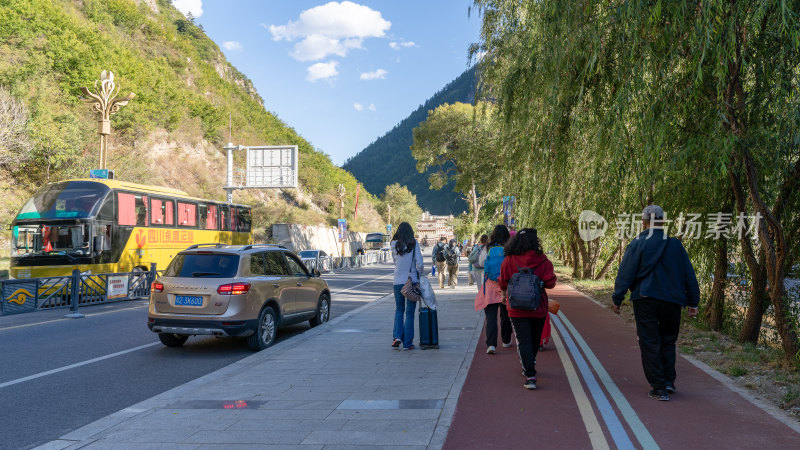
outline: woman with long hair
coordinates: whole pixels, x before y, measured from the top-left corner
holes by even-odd
[[[496,226],[490,236],[486,248],[486,252],[482,252],[479,258],[479,265],[483,266],[483,284],[475,299],[475,311],[483,310],[486,318],[485,327],[487,354],[495,354],[497,346],[498,324],[498,310],[500,314],[500,331],[503,347],[507,348],[512,346],[511,339],[513,330],[506,307],[503,303],[503,296],[498,281],[499,274],[503,257],[503,247],[509,239],[509,229],[503,224]]]
[[[509,281],[513,274],[517,273],[522,268],[531,268],[542,282],[545,289],[552,289],[556,283],[556,277],[552,263],[543,252],[535,228],[524,228],[516,233],[505,246],[505,259],[502,263],[499,284],[505,298]],[[526,379],[524,387],[528,389],[536,389],[536,358],[540,345],[542,332],[548,312],[548,299],[546,290],[542,289],[542,296],[538,309],[534,310],[521,310],[508,306],[508,312],[517,340],[517,349]]]
[[[482,265],[485,258],[485,254],[489,240],[488,234],[483,234],[473,248],[472,252],[478,251],[477,258],[478,258],[475,263],[471,263],[471,271],[479,292],[482,288],[483,284],[484,270]],[[483,261],[481,258],[483,255]]]
[[[415,284],[419,282],[419,278],[424,272],[423,258],[418,244],[414,237],[414,232],[410,224],[403,222],[398,226],[392,239],[391,246],[392,254],[395,266],[393,287],[396,303],[392,347],[398,347],[402,344],[403,350],[411,350],[415,348],[413,344],[414,332],[414,316],[416,303],[408,300],[404,297],[401,291],[409,276]]]

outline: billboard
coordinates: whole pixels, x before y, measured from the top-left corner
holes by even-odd
[[[246,181],[244,187],[249,188],[298,188],[298,147],[294,145],[285,145],[283,146],[257,146],[247,147]]]

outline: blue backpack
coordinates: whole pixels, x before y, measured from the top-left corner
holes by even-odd
[[[504,250],[502,246],[496,246],[489,249],[484,265],[485,277],[493,281],[497,281],[500,275],[501,267],[504,257]]]

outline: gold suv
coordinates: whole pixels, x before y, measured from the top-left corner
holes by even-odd
[[[231,336],[246,337],[249,346],[257,352],[274,344],[278,328],[309,320],[312,327],[328,321],[330,313],[330,292],[326,281],[320,278],[317,270],[309,271],[295,254],[278,245],[245,245],[201,244],[192,246],[176,255],[162,275],[152,283],[149,304],[148,327],[159,335],[161,341],[165,346],[176,347],[183,345],[189,336],[198,335]]]

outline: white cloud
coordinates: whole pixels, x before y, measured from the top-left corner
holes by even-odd
[[[376,109],[376,108],[374,104],[370,104],[368,108],[371,111],[375,111]]]
[[[318,63],[311,65],[308,69],[308,74],[305,80],[309,81],[314,82],[321,79],[326,79],[334,77],[339,74],[336,68],[339,62],[333,61],[325,63]]]
[[[408,41],[394,42],[394,41],[389,43],[390,48],[394,49],[395,50],[399,50],[402,48],[406,48],[417,47],[417,45],[412,41]]]
[[[172,0],[173,6],[186,16],[187,16],[190,11],[194,18],[200,17],[203,13],[202,4],[202,0]]]
[[[297,21],[290,21],[285,25],[267,27],[276,41],[285,40],[290,42],[300,40],[289,55],[300,61],[312,61],[322,59],[329,55],[346,56],[349,49],[362,48],[363,39],[374,37],[384,37],[386,31],[392,26],[390,22],[382,18],[381,13],[368,7],[348,1],[331,2],[301,12]]]
[[[377,70],[370,72],[361,73],[360,78],[362,80],[366,80],[385,79],[388,72],[383,69],[377,69]]]
[[[222,44],[225,49],[229,51],[240,51],[243,49],[242,44],[236,41],[227,41]]]
[[[364,105],[360,103],[356,102],[353,105],[354,109],[357,111],[361,111],[364,109]]]

